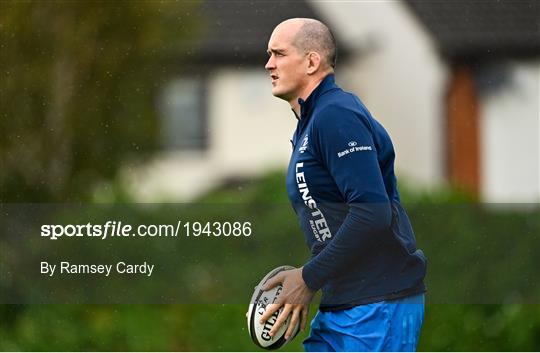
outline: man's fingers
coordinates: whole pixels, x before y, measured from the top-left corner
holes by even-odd
[[[265,291],[267,291],[273,288],[279,284],[283,282],[283,277],[282,273],[280,273],[275,276],[271,278],[266,281],[262,288]]]
[[[292,305],[288,304],[286,304],[283,310],[272,327],[272,328],[269,333],[272,338],[275,334],[280,328],[286,320],[292,309]]]
[[[270,304],[267,306],[265,311],[260,320],[261,325],[262,324],[268,320],[282,305],[283,304],[279,304],[273,303],[275,304]]]
[[[291,320],[285,334],[285,339],[287,340],[293,335],[294,331],[294,329],[299,320],[299,319],[301,308],[297,308],[292,312],[291,316]]]
[[[309,306],[308,308],[307,306],[302,309],[301,318],[301,322],[300,329],[303,331],[305,331],[306,326],[308,317]]]

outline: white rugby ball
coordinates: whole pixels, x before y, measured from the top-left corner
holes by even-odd
[[[278,349],[296,336],[299,330],[299,323],[297,323],[289,340],[285,340],[285,334],[290,323],[290,315],[274,336],[270,337],[269,333],[277,319],[283,310],[283,306],[271,316],[265,323],[261,324],[259,322],[266,309],[267,305],[274,303],[277,299],[283,288],[281,284],[267,291],[263,291],[262,288],[266,281],[282,271],[294,269],[292,266],[280,266],[269,272],[260,282],[256,287],[250,302],[247,317],[248,330],[253,341],[257,345],[262,348],[269,349]]]

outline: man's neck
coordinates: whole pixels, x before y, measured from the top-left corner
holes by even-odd
[[[311,80],[304,88],[298,96],[289,101],[290,106],[295,113],[297,117],[301,118],[301,109],[298,100],[301,99],[305,101],[324,79],[329,73],[326,74],[316,79]]]

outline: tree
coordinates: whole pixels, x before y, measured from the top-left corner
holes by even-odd
[[[198,5],[193,2],[124,1],[104,2],[2,2],[0,15],[0,130],[3,136],[0,140],[0,202],[80,201],[87,198],[96,182],[113,178],[124,160],[134,157],[140,157],[154,148],[157,122],[153,96],[174,67],[171,62],[179,63],[186,46],[186,38],[196,36],[196,17],[190,15]]]

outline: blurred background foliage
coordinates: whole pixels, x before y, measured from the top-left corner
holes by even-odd
[[[198,6],[196,1],[139,1],[136,6],[123,6],[127,1],[83,2],[66,2],[60,7],[53,2],[4,2],[0,3],[0,132],[0,202],[63,202],[91,200],[91,186],[103,180],[113,181],[121,163],[133,157],[142,158],[156,147],[155,91],[171,73],[170,61],[181,59],[187,37],[196,37],[201,18],[189,16],[190,8]],[[0,350],[59,351],[171,351],[256,350],[247,333],[244,315],[250,293],[246,293],[246,305],[0,305]],[[443,266],[439,271],[462,276],[460,284],[444,278],[427,277],[430,291],[476,290],[475,282],[482,277],[482,268],[475,259],[482,250],[501,276],[487,279],[497,288],[507,288],[519,283],[530,283],[520,290],[532,290],[531,296],[540,297],[536,286],[538,278],[519,279],[522,268],[533,272],[540,267],[539,252],[540,217],[537,210],[509,210],[481,209],[465,194],[447,188],[419,194],[402,186],[402,194],[417,234],[419,243],[433,263]],[[435,351],[460,350],[521,351],[540,350],[540,304],[494,304],[486,305],[429,303],[419,349]],[[259,180],[233,181],[201,198],[200,202],[257,204],[286,202],[283,173],[277,172]],[[272,229],[290,229],[294,211],[287,207],[273,217]],[[131,201],[120,185],[114,184],[116,201]],[[284,350],[300,350],[303,333]],[[485,250],[469,246],[480,239],[486,243]],[[504,247],[489,248],[492,239],[503,241]],[[227,261],[246,262],[241,258],[232,258]],[[519,303],[521,298],[512,298],[512,302]],[[303,246],[300,236],[296,246]]]
[[[197,2],[151,1],[139,1],[136,6],[126,6],[130,1],[98,1],[44,2],[2,1],[0,15],[0,70],[1,80],[0,131],[4,132],[0,145],[0,202],[55,202],[87,200],[96,182],[113,179],[121,164],[136,154],[139,159],[156,147],[155,91],[170,74],[173,66],[167,64],[182,57],[187,35],[196,37],[199,24],[197,18],[189,16],[190,8],[197,7]],[[175,68],[181,67],[181,62],[176,62]]]

